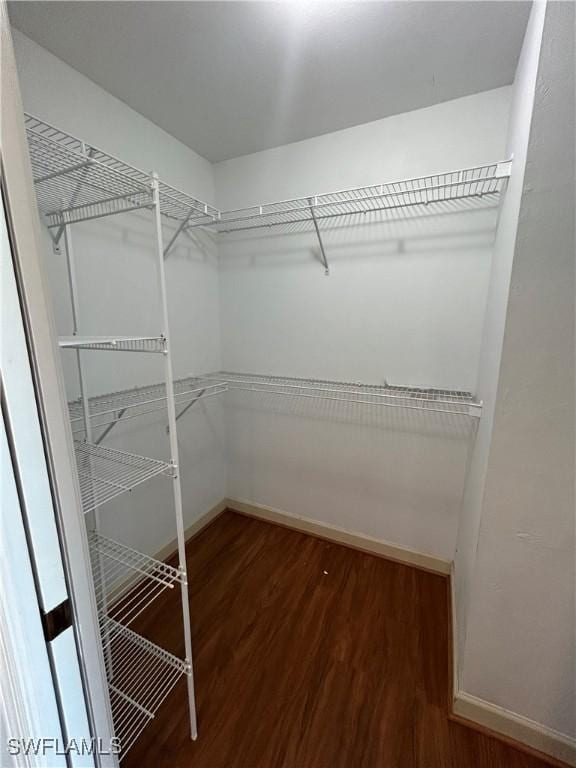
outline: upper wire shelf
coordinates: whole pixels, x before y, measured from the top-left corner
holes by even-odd
[[[148,353],[164,353],[166,348],[166,340],[164,336],[152,337],[105,336],[92,337],[71,336],[59,338],[59,346],[63,348],[106,351],[114,351]]]
[[[158,185],[160,210],[164,216],[179,225],[166,250],[170,248],[180,231],[204,226],[223,234],[265,228],[293,231],[295,225],[310,225],[317,228],[320,221],[347,217],[422,208],[457,201],[468,202],[475,207],[479,200],[497,200],[511,172],[511,161],[503,161],[464,169],[252,206],[234,210],[222,211],[159,180]],[[25,115],[27,135],[38,202],[50,228],[61,228],[66,224],[152,206],[154,202],[154,177],[30,115]]]
[[[33,174],[39,208],[46,218],[49,227],[59,227],[70,223],[128,211],[148,206],[153,202],[150,177],[133,167],[30,115],[24,115]]]
[[[25,114],[25,123],[38,205],[45,217],[49,228],[60,228],[67,224],[151,207],[154,203],[152,176],[85,142],[29,114]],[[209,224],[219,217],[219,211],[206,203],[159,180],[159,197],[161,214],[183,224]]]
[[[86,442],[75,442],[75,452],[84,514],[90,512],[111,500],[159,474],[170,474],[174,468],[169,463]]]
[[[98,611],[101,616],[105,615],[127,626],[132,622],[161,594],[167,589],[173,589],[177,583],[186,583],[186,574],[182,571],[119,542],[103,536],[92,530],[89,534],[89,541]]]
[[[169,185],[162,181],[159,181],[160,210],[162,214],[169,218],[188,225],[211,224],[219,218],[220,213],[218,209],[187,194]]]
[[[289,228],[302,223],[315,225],[322,220],[370,214],[418,206],[422,207],[445,202],[490,197],[496,199],[505,186],[511,170],[511,160],[459,170],[305,197],[259,205],[222,212],[215,226],[217,232],[228,233],[265,228]]]
[[[354,383],[285,377],[225,372],[221,372],[213,375],[217,380],[226,381],[228,389],[316,400],[325,400],[350,403],[366,406],[390,407],[467,416],[480,419],[482,403],[475,400],[473,395],[469,392],[454,390]],[[204,378],[210,381],[211,375]]]
[[[190,663],[182,660],[111,618],[104,618],[101,623],[101,630],[115,736],[120,739],[121,751],[120,759],[124,758],[144,728],[155,716],[163,702],[180,679],[191,672]]]

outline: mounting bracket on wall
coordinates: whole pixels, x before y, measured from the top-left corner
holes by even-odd
[[[329,266],[326,255],[323,242],[317,220],[315,212],[314,207],[316,203],[316,199],[311,197],[308,200],[313,223],[319,243],[321,255],[322,262],[324,266],[325,270],[325,275],[328,276],[329,274]]]

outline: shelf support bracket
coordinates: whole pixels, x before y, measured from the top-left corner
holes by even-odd
[[[95,152],[94,148],[89,147],[87,153],[86,152],[87,159],[84,163],[80,164],[73,169],[68,169],[68,171],[81,169],[83,178],[79,180],[70,199],[70,207],[74,205],[81,188],[90,170],[91,162]],[[60,239],[65,229],[66,224],[61,224],[54,236],[51,235],[55,247],[58,247]]]
[[[321,259],[325,269],[325,275],[329,276],[329,266],[326,255],[323,242],[314,209],[314,198],[309,198],[308,200],[313,223],[319,243],[321,255]]]
[[[176,414],[176,421],[180,419],[185,413],[201,399],[204,394],[206,390],[202,389],[196,398],[191,401],[184,407],[183,407],[181,411]]]
[[[167,246],[164,248],[163,255],[164,259],[166,259],[170,250],[177,239],[181,233],[187,225],[195,209],[191,208],[187,216],[181,222],[178,227],[169,241]]]
[[[100,445],[105,438],[110,432],[118,423],[121,419],[126,411],[126,408],[122,408],[118,413],[115,420],[107,426],[95,441],[95,445]]]

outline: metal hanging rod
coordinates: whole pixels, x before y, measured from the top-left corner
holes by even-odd
[[[144,728],[155,716],[163,702],[181,678],[191,674],[190,664],[171,654],[113,619],[106,617],[101,621],[101,632],[104,645],[110,650],[105,656],[105,663],[110,692],[110,696],[115,735],[120,738],[122,746],[121,760],[124,758]]]
[[[94,510],[116,497],[131,490],[142,483],[160,474],[172,475],[174,468],[172,464],[99,445],[83,442],[75,442],[75,451],[83,508],[85,514]]]

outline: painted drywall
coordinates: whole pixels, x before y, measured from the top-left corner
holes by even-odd
[[[313,231],[279,235],[268,232],[225,237],[220,246],[222,356],[224,369],[255,373],[475,390],[481,337],[497,210],[480,204],[473,212],[454,205],[413,217],[396,216],[322,227],[331,276],[325,277]],[[229,495],[452,559],[470,435],[469,422],[411,413],[383,413],[377,409],[317,408],[315,415],[301,404],[238,394],[226,398],[229,463]],[[224,209],[494,162],[504,158],[510,89],[503,88],[215,165],[217,205]]]
[[[491,438],[482,492],[481,516],[471,579],[461,684],[463,690],[571,738],[576,736],[575,550],[574,447],[575,422],[574,335],[575,287],[575,201],[574,4],[551,2],[534,8],[516,88],[523,90],[516,101],[516,139],[527,130],[526,117],[521,115],[531,97],[536,66],[537,75],[517,233],[515,239]],[[542,46],[538,52],[543,21]]]
[[[12,31],[25,110],[143,169],[157,171],[164,181],[211,203],[215,198],[211,164],[17,31]],[[160,322],[152,214],[145,211],[81,223],[71,228],[77,265],[81,332],[85,334],[157,334]],[[182,237],[166,261],[172,351],[176,377],[220,368],[219,294],[216,252],[213,242],[200,232],[192,239]],[[226,465],[221,443],[223,431],[222,414],[214,397],[191,408],[179,422],[181,473],[186,526],[226,495]],[[102,531],[145,552],[155,553],[175,538],[172,497],[169,479],[148,483],[102,510]],[[90,393],[96,394],[163,380],[163,361],[160,355],[127,355],[85,352],[84,356]],[[159,415],[133,420],[114,430],[105,442],[109,445],[160,459],[169,456],[164,416]],[[54,254],[46,234],[46,258],[54,299],[58,330],[63,336],[72,333],[70,299],[64,253]],[[69,397],[78,396],[75,352],[62,352]],[[166,224],[166,239],[171,229]]]
[[[482,417],[471,455],[458,531],[455,565],[456,607],[458,660],[461,668],[464,652],[471,576],[475,560],[487,465],[491,442],[507,306],[518,221],[522,196],[542,31],[544,10],[541,4],[536,3],[532,10],[513,88],[506,154],[513,157],[513,171],[501,209],[492,263],[479,361],[478,376],[475,388],[484,404]]]

